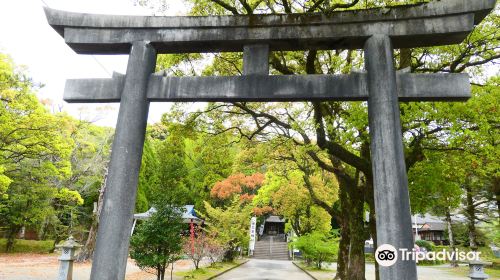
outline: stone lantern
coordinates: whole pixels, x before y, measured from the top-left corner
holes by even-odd
[[[472,280],[481,280],[488,279],[490,275],[485,274],[484,270],[484,266],[487,265],[491,265],[491,263],[485,262],[478,260],[474,260],[476,261],[470,261],[469,264],[470,271],[469,276]]]
[[[61,248],[61,256],[59,257],[60,263],[59,273],[57,280],[72,280],[73,268],[73,262],[75,259],[75,253],[78,248],[82,246],[76,242],[71,235],[63,244],[55,246],[58,248]]]

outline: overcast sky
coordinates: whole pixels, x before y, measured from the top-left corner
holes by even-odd
[[[115,126],[118,112],[118,104],[67,104],[62,99],[65,80],[71,78],[95,78],[110,77],[113,71],[125,73],[128,56],[121,55],[111,56],[99,56],[77,55],[65,44],[63,39],[48,25],[42,8],[46,5],[52,8],[77,12],[134,15],[151,15],[153,10],[133,5],[133,0],[0,0],[0,51],[10,55],[16,64],[26,66],[30,77],[36,82],[46,85],[39,91],[39,98],[52,100],[54,110],[61,108],[77,118],[94,121],[98,125]],[[164,15],[185,15],[188,9],[183,5],[182,0],[148,0],[152,2],[166,1],[168,8]],[[169,109],[170,103],[151,103],[149,118],[150,123],[159,121],[162,114]],[[487,76],[498,75],[500,65],[487,67]]]
[[[1,0],[0,9],[0,52],[10,55],[16,64],[26,66],[30,77],[36,82],[46,85],[39,91],[39,98],[44,99],[49,99],[54,102],[53,109],[59,108],[61,105],[65,111],[78,118],[95,121],[98,125],[115,126],[118,109],[118,104],[67,104],[62,99],[65,80],[69,78],[96,78],[109,77],[113,71],[126,73],[127,56],[120,55],[110,56],[100,56],[77,55],[65,44],[63,39],[48,25],[42,8],[47,5],[52,8],[77,12],[109,14],[148,15],[152,13],[150,9],[134,6],[132,0]],[[152,103],[150,109],[149,122],[157,122],[161,116],[169,107],[168,103]],[[186,9],[182,6],[181,0],[165,0],[170,8],[166,11],[166,15],[183,15]]]

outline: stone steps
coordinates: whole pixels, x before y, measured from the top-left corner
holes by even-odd
[[[268,238],[261,240],[256,242],[254,251],[253,258],[258,259],[284,260],[289,260],[288,243],[280,240],[276,240]]]

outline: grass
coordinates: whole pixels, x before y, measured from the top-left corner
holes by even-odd
[[[315,271],[326,272],[330,272],[335,271],[334,269],[326,268],[319,269],[319,268],[313,265],[308,265],[303,261],[299,261],[301,262],[294,262],[303,269],[309,271]]]
[[[234,262],[229,262],[217,263],[208,267],[205,267],[185,272],[178,272],[174,274],[182,277],[185,279],[200,280],[206,280],[220,273],[228,270],[246,261],[247,260],[237,260]]]
[[[34,240],[29,240],[15,239],[14,247],[11,253],[48,253],[52,249],[54,240],[46,240],[42,241]],[[0,238],[0,253],[5,253],[6,242],[7,240],[3,238]]]
[[[461,266],[457,268],[437,268],[448,272],[455,275],[460,276],[468,275],[469,271],[469,267],[467,266]],[[492,266],[494,267],[486,267],[485,269],[485,273],[489,275],[490,279],[500,279],[500,267],[496,266]]]

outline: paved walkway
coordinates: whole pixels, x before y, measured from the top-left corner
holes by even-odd
[[[450,266],[446,265],[440,266],[418,266],[417,268],[418,280],[433,280],[437,279],[442,280],[471,280],[467,277],[467,273],[465,273],[461,276],[459,275],[455,275],[446,270]],[[320,280],[328,280],[332,279],[335,275],[336,263],[325,266],[330,269],[330,271],[316,271],[310,272],[313,276]],[[374,264],[370,263],[366,264],[366,268],[365,272],[366,280],[375,280],[375,268]]]
[[[268,260],[251,259],[251,260],[241,266],[226,273],[215,279],[218,280],[308,280],[313,279],[298,268],[290,261]]]

